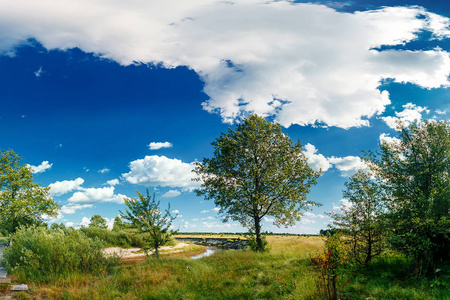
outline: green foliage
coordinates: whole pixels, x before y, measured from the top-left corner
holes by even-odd
[[[315,257],[311,257],[311,261],[318,271],[318,275],[316,283],[319,294],[327,300],[336,300],[345,285],[344,276],[349,266],[349,261],[347,255],[347,246],[342,242],[340,234],[336,234],[332,235],[329,235],[325,243],[325,248],[323,253]]]
[[[3,233],[13,233],[21,226],[26,226],[42,223],[42,215],[56,216],[60,206],[55,203],[53,199],[49,197],[49,187],[42,187],[33,182],[33,175],[28,165],[24,164],[20,164],[22,159],[12,150],[8,150],[0,153],[0,226]]]
[[[400,139],[391,143],[381,143],[379,155],[369,154],[367,159],[371,161],[371,167],[375,174],[379,177],[388,196],[387,200],[389,227],[392,228],[390,243],[396,249],[414,258],[416,265],[416,274],[420,276],[424,270],[432,273],[438,266],[450,261],[450,123],[443,121],[426,121],[420,124],[415,123],[405,128],[399,127],[400,133]]]
[[[59,223],[61,224],[56,223],[52,223],[50,227],[50,228],[54,230],[58,229],[62,229],[63,230],[67,228],[65,226],[64,223]]]
[[[106,220],[102,217],[99,215],[93,215],[90,220],[89,227],[96,227],[106,229],[107,227]]]
[[[385,246],[386,224],[386,211],[384,203],[386,198],[379,182],[370,175],[367,171],[360,170],[350,178],[345,184],[346,188],[343,192],[343,196],[348,202],[347,206],[341,205],[341,213],[332,212],[328,214],[333,218],[333,226],[339,229],[340,232],[346,235],[345,241],[349,246],[350,253],[357,263],[366,265],[375,257],[381,254]]]
[[[214,149],[214,157],[210,159],[204,158],[202,162],[198,162],[194,171],[199,177],[195,180],[202,181],[202,187],[196,191],[198,196],[204,195],[206,199],[214,199],[215,204],[222,209],[220,213],[225,216],[224,221],[231,219],[239,222],[256,234],[257,250],[262,252],[263,248],[261,237],[261,221],[264,216],[274,216],[274,224],[278,226],[287,226],[292,225],[301,218],[300,211],[315,203],[305,198],[311,186],[315,184],[320,172],[315,172],[309,167],[300,142],[294,144],[290,138],[281,132],[281,125],[268,122],[263,118],[253,114],[247,118],[233,130],[229,129],[228,134],[223,134],[212,143]]]
[[[120,231],[124,229],[125,227],[123,222],[119,216],[116,216],[114,220],[113,226],[112,230],[115,231]]]
[[[103,243],[98,239],[93,239],[89,238],[80,231],[70,228],[65,230],[59,229],[54,230],[43,227],[30,227],[26,228],[22,227],[12,236],[12,244],[3,250],[4,264],[10,273],[16,274],[23,280],[48,281],[57,278],[61,278],[77,272],[82,273],[104,273],[110,270],[119,261],[113,257],[109,259],[105,258],[102,251],[104,247]]]
[[[159,259],[159,248],[174,240],[172,236],[173,232],[170,228],[172,224],[172,221],[177,217],[170,214],[170,204],[163,215],[159,207],[160,202],[155,200],[155,193],[151,198],[147,189],[147,195],[145,196],[138,192],[138,199],[130,198],[125,199],[126,208],[125,212],[120,211],[120,216],[125,219],[131,222],[133,226],[137,228],[143,235],[143,237],[146,242],[144,249],[147,254],[150,249],[155,249],[156,258]]]
[[[145,246],[145,242],[142,234],[136,234],[131,232],[121,231],[113,231],[106,229],[98,227],[86,227],[80,229],[85,235],[93,239],[97,238],[105,243],[109,247],[120,247],[124,248],[135,247],[141,247],[141,248]]]

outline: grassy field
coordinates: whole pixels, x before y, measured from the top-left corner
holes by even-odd
[[[23,299],[194,299],[322,299],[316,295],[315,282],[315,272],[310,262],[310,257],[323,249],[323,240],[319,237],[279,236],[268,236],[270,251],[266,253],[256,253],[246,250],[231,250],[218,253],[210,257],[194,260],[188,257],[202,250],[194,247],[189,251],[173,255],[166,253],[160,261],[153,259],[140,262],[125,262],[116,268],[112,274],[105,274],[97,276],[77,275],[47,284],[37,284],[26,282],[30,288],[29,294],[21,293]],[[445,285],[446,277],[434,280],[420,280],[411,278],[407,261],[400,257],[391,256],[379,260],[367,268],[353,273],[349,282],[345,287],[342,299],[450,299],[450,293]]]

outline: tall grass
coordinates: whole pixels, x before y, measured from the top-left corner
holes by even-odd
[[[102,251],[105,245],[98,239],[92,239],[87,237],[84,233],[70,228],[65,230],[61,229],[52,230],[45,227],[31,227],[29,228],[22,228],[15,233],[12,238],[12,245],[4,249],[3,254],[4,264],[10,273],[14,273],[18,277],[20,281],[40,281],[38,282],[50,281],[60,278],[66,277],[74,273],[89,273],[104,274],[112,269],[118,262],[117,258],[105,258]]]
[[[322,299],[316,292],[316,272],[309,258],[323,251],[323,240],[318,237],[268,236],[270,251],[266,253],[256,253],[246,250],[231,250],[218,253],[210,257],[194,260],[187,257],[173,257],[165,254],[161,260],[151,259],[136,263],[128,263],[120,265],[108,276],[100,274],[94,275],[86,275],[75,273],[63,278],[56,278],[48,284],[35,284],[31,279],[27,282],[35,298],[62,299],[222,299]],[[416,281],[412,279],[409,270],[409,261],[403,257],[390,255],[374,261],[368,268],[358,270],[353,273],[350,281],[343,291],[343,299],[450,299],[450,294],[444,286],[431,286],[433,281]],[[434,284],[443,285],[445,278],[439,277]]]

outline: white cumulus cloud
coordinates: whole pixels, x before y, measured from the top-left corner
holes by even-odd
[[[388,143],[386,144],[400,143],[401,141],[401,140],[395,137],[390,137],[389,134],[383,133],[379,136],[380,143]]]
[[[316,171],[322,170],[324,172],[328,170],[332,165],[331,165],[326,157],[321,154],[317,153],[318,151],[315,146],[309,143],[304,146],[306,151],[304,151],[308,163],[311,168]]]
[[[44,172],[52,167],[53,164],[48,162],[49,161],[43,161],[40,165],[36,166],[31,165],[27,165],[30,167],[32,173],[35,174]]]
[[[84,179],[83,179],[79,177],[74,180],[72,180],[56,181],[55,183],[49,184],[50,188],[50,195],[54,196],[58,196],[72,191],[75,190],[80,189],[80,186],[84,183]]]
[[[119,185],[119,180],[117,179],[113,179],[108,181],[107,180],[107,184],[113,186],[117,185],[118,183]]]
[[[355,156],[348,156],[344,157],[331,157],[327,159],[340,171],[342,176],[344,177],[348,177],[354,174],[360,169],[366,169],[367,167],[366,165],[359,157]]]
[[[100,173],[104,174],[110,172],[110,169],[106,168],[104,168],[100,170],[97,171]]]
[[[114,194],[114,188],[112,185],[111,187],[95,188],[88,188],[78,192],[76,192],[67,200],[71,203],[88,204],[104,202],[112,202],[120,204],[124,203],[123,197],[124,199],[127,196],[120,194]]]
[[[167,68],[185,66],[196,72],[204,83],[204,91],[210,98],[202,104],[205,110],[220,114],[225,122],[232,122],[251,111],[267,117],[271,115],[284,126],[295,124],[321,124],[346,128],[368,125],[368,118],[382,113],[390,101],[388,92],[377,89],[384,78],[390,78],[396,82],[409,82],[424,88],[434,88],[449,85],[450,58],[448,52],[439,48],[410,50],[392,49],[382,50],[382,46],[401,46],[415,40],[421,32],[429,32],[436,41],[449,37],[449,19],[416,6],[391,7],[351,13],[338,11],[324,5],[273,0],[242,0],[238,1],[192,0],[139,1],[69,0],[21,0],[4,3],[0,12],[0,52],[11,53],[15,46],[30,38],[34,38],[46,48],[64,50],[75,47],[127,65],[139,62],[152,64]]]
[[[405,126],[407,126],[415,121],[420,122],[422,118],[422,113],[429,113],[429,110],[427,110],[427,107],[422,107],[411,103],[406,103],[408,104],[403,105],[403,111],[399,112],[395,112],[396,117],[390,116],[380,118],[392,129],[396,129],[399,122]]]
[[[67,205],[65,205],[61,207],[61,213],[64,214],[73,214],[78,210],[82,209],[89,208],[93,207],[93,204],[76,204],[70,203]]]
[[[162,195],[161,198],[173,198],[178,196],[182,193],[176,190],[169,190],[169,191]]]
[[[176,159],[171,159],[164,156],[155,156],[145,156],[144,158],[133,161],[129,163],[130,172],[128,173],[122,174],[122,177],[131,184],[135,184],[147,186],[176,187],[191,190],[200,186],[199,182],[192,181],[191,179],[196,176],[191,172],[194,168],[194,163],[186,163]]]
[[[157,150],[163,148],[171,148],[172,146],[173,145],[169,142],[151,142],[149,145],[149,149],[152,150]]]

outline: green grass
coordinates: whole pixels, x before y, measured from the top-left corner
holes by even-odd
[[[0,243],[5,243],[9,242],[9,239],[6,237],[0,237]]]
[[[268,236],[270,251],[266,253],[255,253],[244,250],[231,250],[218,253],[210,257],[194,260],[179,254],[176,256],[166,255],[159,261],[152,259],[141,262],[121,264],[112,273],[102,276],[74,275],[46,284],[38,284],[27,281],[34,298],[61,299],[233,299],[322,299],[316,295],[315,282],[315,272],[310,262],[310,257],[323,249],[323,241],[320,237]],[[381,258],[366,268],[354,272],[349,282],[344,289],[342,299],[450,299],[450,294],[445,284],[448,280],[446,271],[442,271],[439,278],[422,280],[412,278],[409,261],[401,257],[389,256]]]

